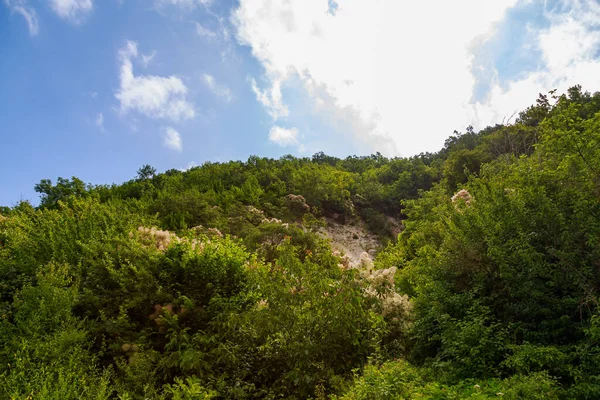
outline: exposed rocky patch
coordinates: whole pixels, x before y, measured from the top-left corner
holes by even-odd
[[[376,236],[370,232],[362,221],[356,220],[348,224],[339,224],[332,219],[326,218],[327,226],[319,230],[319,234],[330,240],[332,249],[348,256],[352,265],[356,265],[360,262],[362,253],[367,252],[372,257],[377,253],[381,246],[381,244]]]

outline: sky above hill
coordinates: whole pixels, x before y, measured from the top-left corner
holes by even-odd
[[[134,177],[140,165],[150,164],[159,170],[184,169],[210,161],[245,160],[250,155],[273,157],[289,154],[302,157],[321,151],[334,156],[363,155],[378,151],[389,156],[407,156],[440,149],[446,137],[471,125],[477,129],[514,118],[515,113],[534,103],[538,94],[579,84],[587,91],[600,91],[600,3],[595,0],[428,0],[412,2],[381,0],[0,0],[0,205],[14,205],[20,200],[38,201],[33,186],[42,179],[74,176],[94,184],[120,182]]]

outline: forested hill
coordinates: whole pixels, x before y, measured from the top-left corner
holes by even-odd
[[[26,202],[0,209],[0,398],[31,399],[424,399],[599,399],[600,387],[600,93],[591,94],[573,86],[565,95],[545,94],[510,123],[452,135],[440,151],[407,158],[387,158],[379,154],[341,159],[318,153],[311,158],[283,157],[277,160],[251,156],[246,162],[210,163],[185,171],[171,170],[159,174],[149,165],[141,167],[134,179],[119,185],[89,186],[77,178],[41,181],[36,187],[42,198],[38,208]],[[381,247],[356,259],[332,249],[326,235],[334,227],[355,227],[377,237]]]
[[[94,198],[102,202],[136,199],[147,214],[157,214],[161,227],[173,230],[186,229],[200,224],[215,227],[227,233],[240,233],[240,226],[232,226],[231,220],[246,215],[248,205],[258,208],[271,217],[295,220],[303,209],[292,211],[287,196],[291,194],[303,196],[314,218],[331,217],[342,222],[349,218],[359,217],[367,221],[371,229],[382,237],[395,238],[387,217],[404,218],[402,200],[418,198],[420,191],[432,189],[433,184],[443,181],[450,194],[466,181],[470,175],[478,174],[482,165],[498,158],[531,154],[539,138],[539,123],[551,112],[550,99],[541,95],[536,105],[521,113],[514,125],[498,125],[476,132],[469,126],[464,133],[456,132],[446,140],[444,148],[436,153],[426,153],[408,158],[387,158],[378,153],[364,157],[352,156],[342,159],[318,153],[309,158],[282,157],[278,160],[253,156],[245,162],[209,163],[183,171],[173,169],[159,175],[150,165],[142,166],[134,179],[119,185],[91,187],[75,177],[69,179],[61,178],[54,184],[49,180],[42,180],[35,188],[41,195],[41,209],[56,208],[59,200],[65,200],[72,196],[80,198]],[[592,115],[600,100],[575,88],[563,100],[582,99]]]

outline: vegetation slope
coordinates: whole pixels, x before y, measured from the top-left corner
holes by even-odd
[[[283,157],[276,160],[251,156],[246,162],[210,163],[184,171],[172,170],[159,174],[150,166],[141,167],[136,178],[119,185],[91,186],[76,178],[41,181],[35,188],[42,195],[39,208],[25,202],[0,209],[0,397],[19,399],[370,399],[599,399],[600,391],[600,93],[590,94],[575,86],[563,95],[543,95],[513,123],[453,134],[440,152],[391,159],[378,155],[340,159],[319,153],[310,158]],[[383,244],[375,258],[365,252],[357,262],[333,250],[319,231],[326,224],[365,225]]]

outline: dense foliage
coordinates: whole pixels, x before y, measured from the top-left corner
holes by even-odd
[[[88,399],[392,399],[419,398],[600,399],[600,96],[572,87],[565,96],[543,95],[511,125],[498,125],[476,132],[471,127],[449,138],[440,152],[405,158],[388,158],[378,155],[340,159],[319,153],[309,159],[286,156],[278,160],[252,157],[245,162],[211,163],[185,171],[172,170],[159,174],[150,166],[141,167],[136,178],[120,185],[91,186],[76,178],[41,181],[36,187],[42,198],[38,208],[26,203],[0,208],[0,398]],[[357,261],[333,251],[319,231],[327,225],[363,225],[378,236],[383,246],[373,261],[367,252]]]

